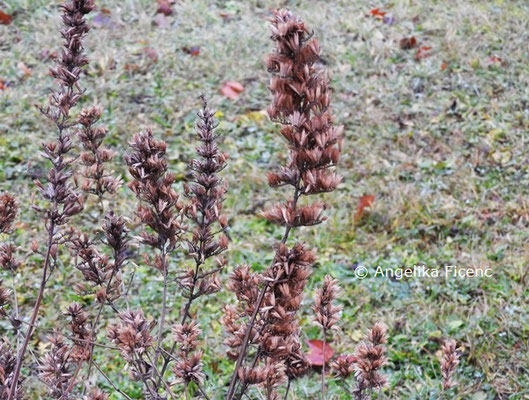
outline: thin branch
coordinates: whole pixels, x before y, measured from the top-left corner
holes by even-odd
[[[101,369],[94,360],[93,363],[94,366],[114,389],[115,390],[129,400],[132,400],[132,398],[130,397],[116,386],[112,381]]]

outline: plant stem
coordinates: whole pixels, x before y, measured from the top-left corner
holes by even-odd
[[[289,377],[287,387],[285,393],[284,400],[287,400],[288,398],[288,396],[291,384],[291,380]]]
[[[131,397],[130,397],[116,386],[111,380],[101,369],[94,361],[93,363],[95,367],[103,376],[114,389],[115,390],[122,395],[128,400],[132,400]]]
[[[153,364],[153,368],[156,368],[158,360],[160,353],[160,349],[162,344],[163,332],[167,308],[167,299],[168,279],[168,275],[165,246],[162,251],[163,273],[163,279],[164,281],[163,286],[162,309],[159,320],[159,327],[157,341],[157,346],[155,352],[154,360]],[[159,378],[161,379],[163,372],[161,372]]]
[[[326,330],[327,329],[323,328],[323,343],[322,348],[323,356],[322,375],[321,379],[322,391],[321,396],[322,400],[326,399],[325,398],[325,393],[326,387],[325,383],[326,363]]]
[[[52,218],[48,231],[48,237],[47,248],[39,291],[33,309],[29,325],[27,329],[23,344],[18,355],[16,364],[13,376],[13,380],[9,392],[8,400],[13,400],[14,397],[17,390],[17,385],[25,353],[33,332],[42,300],[47,280],[48,268],[49,268],[51,251],[53,245],[54,237],[55,224]]]

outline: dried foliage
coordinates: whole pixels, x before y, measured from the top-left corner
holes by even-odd
[[[441,370],[443,381],[442,386],[443,390],[447,390],[452,387],[455,386],[455,382],[453,381],[453,377],[459,363],[459,356],[457,346],[455,340],[447,340],[442,347],[442,351]]]

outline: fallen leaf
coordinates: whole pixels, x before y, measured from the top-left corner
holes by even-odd
[[[109,15],[111,14],[111,11],[108,9],[103,7],[103,8],[100,9],[101,13]]]
[[[17,65],[18,70],[22,72],[25,77],[28,77],[32,75],[31,69],[28,67],[27,67],[25,63],[21,62],[20,61]]]
[[[446,69],[448,65],[447,63],[443,61],[441,65],[441,69],[440,67],[441,71],[447,70]]]
[[[306,342],[310,350],[307,354],[307,358],[309,362],[310,362],[312,366],[322,366],[327,363],[333,357],[334,351],[329,343],[325,343],[325,355],[323,349],[323,341],[315,339],[316,340],[307,340]]]
[[[370,15],[376,18],[382,19],[387,13],[388,12],[383,11],[378,8],[374,8],[369,11],[369,13]]]
[[[0,79],[0,90],[4,90],[6,89],[6,85],[4,84],[7,82],[2,79]]]
[[[192,46],[190,47],[184,46],[182,49],[184,52],[192,56],[198,56],[200,53],[200,47],[198,46]]]
[[[132,72],[137,71],[140,69],[139,65],[135,64],[125,64],[124,67],[125,70],[130,71]]]
[[[103,12],[99,12],[93,19],[93,25],[98,28],[108,28],[112,26],[111,16],[110,15]]]
[[[429,52],[432,48],[429,46],[422,46],[420,47],[419,47],[415,55],[415,59],[418,60],[420,60],[430,56],[431,55]]]
[[[491,56],[490,58],[489,56],[489,62],[492,64],[497,63],[501,64],[503,63],[503,59],[499,57],[495,56]]]
[[[374,202],[375,198],[375,196],[371,195],[363,195],[359,200],[357,207],[357,210],[355,216],[355,220],[357,221],[361,219],[364,214],[364,212],[365,208],[370,207],[371,207]]]
[[[8,25],[12,22],[13,18],[11,15],[7,14],[1,10],[0,11],[0,24]]]
[[[233,14],[228,13],[224,12],[221,12],[219,15],[226,21],[228,21],[234,18],[236,16]]]
[[[146,46],[143,50],[145,54],[151,61],[155,63],[158,61],[158,57],[157,53],[154,49],[147,47]]]
[[[228,81],[221,87],[220,92],[221,94],[230,99],[233,100],[237,99],[240,93],[244,91],[244,86],[240,83],[236,81]]]
[[[173,11],[171,5],[171,3],[167,0],[157,0],[158,6],[156,13],[158,13],[162,14],[166,16],[172,15]]]
[[[417,46],[417,41],[415,37],[413,35],[412,37],[404,38],[400,40],[399,44],[401,49],[409,50]]]

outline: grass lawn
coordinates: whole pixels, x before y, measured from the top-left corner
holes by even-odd
[[[194,121],[200,94],[206,94],[220,121],[221,148],[231,156],[224,176],[231,187],[225,203],[230,225],[229,269],[246,262],[258,271],[266,267],[273,255],[272,246],[282,231],[257,216],[264,207],[285,196],[287,191],[268,188],[265,172],[278,167],[288,156],[277,128],[264,113],[271,99],[264,59],[272,47],[266,19],[274,8],[287,7],[303,18],[321,43],[323,65],[333,71],[333,107],[337,123],[345,125],[346,138],[339,171],[345,179],[336,192],[326,196],[328,220],[322,225],[297,231],[296,237],[317,249],[318,258],[301,314],[304,340],[319,339],[319,330],[311,322],[312,289],[328,273],[341,281],[342,326],[331,344],[337,354],[350,353],[376,320],[389,327],[388,387],[374,397],[381,399],[440,399],[439,348],[446,337],[456,339],[461,348],[461,363],[455,378],[459,384],[446,395],[448,399],[529,399],[529,278],[528,274],[529,248],[529,4],[525,1],[430,0],[381,2],[342,0],[282,1],[260,0],[236,1],[176,0],[173,14],[161,21],[155,0],[96,0],[107,12],[96,11],[89,17],[95,28],[88,35],[85,48],[90,61],[81,83],[88,89],[79,107],[99,103],[104,109],[102,121],[109,130],[108,145],[118,152],[116,171],[129,181],[122,159],[133,133],[151,126],[156,136],[168,141],[171,170],[184,182],[186,166],[194,154]],[[56,133],[34,105],[44,104],[53,81],[46,73],[59,46],[57,0],[0,0],[0,9],[16,15],[11,25],[0,25],[0,79],[5,87],[0,93],[0,191],[14,192],[23,210],[13,239],[27,256],[16,277],[19,306],[29,314],[39,282],[41,259],[31,255],[27,243],[34,239],[43,242],[45,233],[30,205],[40,202],[33,180],[46,168],[38,154],[40,143]],[[29,356],[36,360],[49,346],[45,335],[62,325],[64,309],[74,300],[94,309],[93,296],[80,296],[72,287],[83,280],[66,251],[46,290],[39,328],[32,341]],[[209,378],[205,385],[212,398],[220,399],[234,364],[226,358],[220,317],[223,305],[235,300],[225,289],[214,298],[194,306],[208,345],[204,358]],[[130,298],[131,306],[142,306],[150,318],[158,318],[162,290],[161,277],[141,262],[142,248],[135,248],[135,262],[129,263],[125,276],[136,275]],[[421,265],[436,269],[449,265],[474,269],[491,268],[491,277],[416,277],[397,279],[375,273],[379,264],[384,270]],[[132,398],[141,398],[141,387],[130,380],[118,353],[98,348],[95,359]],[[291,399],[318,399],[321,388],[316,370],[294,384]],[[131,229],[135,228],[133,195],[125,186],[104,206],[131,218]],[[88,201],[83,218],[87,231],[98,231],[99,204]],[[233,101],[218,93],[225,81],[240,81],[245,90]],[[45,389],[34,373],[25,382],[31,398],[46,398]],[[169,321],[177,321],[182,302],[174,284],[169,302]],[[328,399],[350,399],[338,381],[329,381]],[[374,195],[373,205],[355,218],[360,197]],[[401,49],[401,39],[415,37],[416,48]],[[370,275],[358,280],[355,269],[365,265]],[[13,334],[9,324],[0,321],[0,335]],[[93,375],[102,389],[113,391],[101,376]],[[369,13],[375,6],[387,13],[383,19]],[[250,391],[251,399],[262,399],[262,392]],[[14,279],[4,273],[4,283],[9,287]],[[26,362],[25,375],[37,364]],[[188,54],[191,47],[199,47],[199,55]],[[173,259],[173,269],[186,260]],[[103,329],[99,340],[106,341]]]

